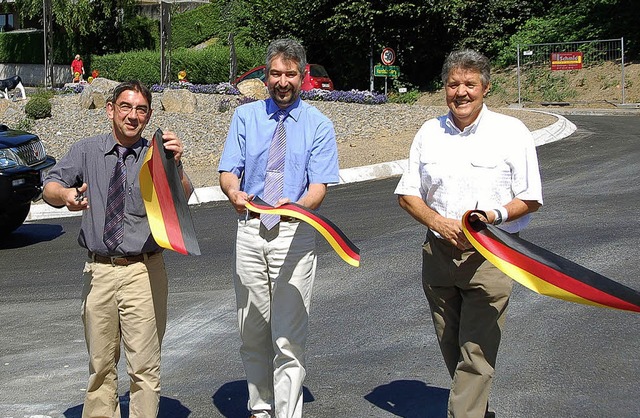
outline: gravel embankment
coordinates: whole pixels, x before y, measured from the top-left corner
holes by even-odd
[[[339,149],[340,168],[348,168],[407,158],[410,144],[418,128],[428,119],[445,113],[447,108],[440,106],[406,105],[391,104],[379,105],[366,105],[330,102],[311,102],[334,122]],[[196,187],[217,185],[217,166],[237,98],[230,96],[197,94],[198,108],[194,114],[170,113],[162,110],[161,94],[154,92],[152,107],[154,111],[145,134],[149,136],[158,128],[175,131],[185,144],[184,164]],[[52,99],[52,117],[34,121],[29,131],[42,137],[49,154],[57,158],[63,155],[75,140],[110,130],[110,123],[104,109],[81,109],[78,104],[78,95],[56,96]],[[557,120],[552,116],[513,109],[497,109],[522,119],[532,131],[551,124]],[[2,122],[14,128],[24,117],[23,107],[26,102],[15,102],[2,116]],[[223,104],[231,103],[230,107]]]

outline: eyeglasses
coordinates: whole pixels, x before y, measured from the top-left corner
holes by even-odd
[[[137,116],[146,116],[149,112],[149,108],[145,106],[139,106],[133,107],[131,104],[127,103],[114,103],[115,106],[119,109],[120,113],[124,115],[128,115],[131,111],[133,109],[135,109],[135,112]]]

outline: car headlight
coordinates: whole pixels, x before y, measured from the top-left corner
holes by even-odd
[[[0,170],[16,167],[23,164],[20,158],[10,149],[0,149]]]

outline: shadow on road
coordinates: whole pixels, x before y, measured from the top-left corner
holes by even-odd
[[[382,409],[400,417],[407,418],[444,418],[447,414],[447,407],[449,392],[450,390],[436,387],[431,387],[422,382],[414,380],[398,380],[377,387],[364,397],[368,401]]]
[[[212,397],[213,403],[224,418],[248,418],[251,413],[247,410],[248,396],[249,398],[246,379],[226,383],[219,388]],[[306,387],[303,387],[303,402],[307,403],[315,401],[314,397]]]
[[[190,415],[191,411],[183,405],[177,400],[161,396],[160,400],[158,418],[186,418]],[[129,392],[119,398],[122,418],[129,418]],[[81,418],[82,416],[83,404],[67,409],[64,413],[64,418]]]
[[[0,235],[0,249],[12,249],[24,247],[38,243],[47,241],[51,241],[65,233],[61,225],[39,224],[25,224],[16,229],[13,233],[6,235]]]

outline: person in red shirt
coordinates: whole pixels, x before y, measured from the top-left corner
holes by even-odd
[[[84,67],[83,66],[83,62],[79,54],[77,54],[72,62],[70,66],[72,75],[73,82],[80,82],[83,77],[85,73]]]

